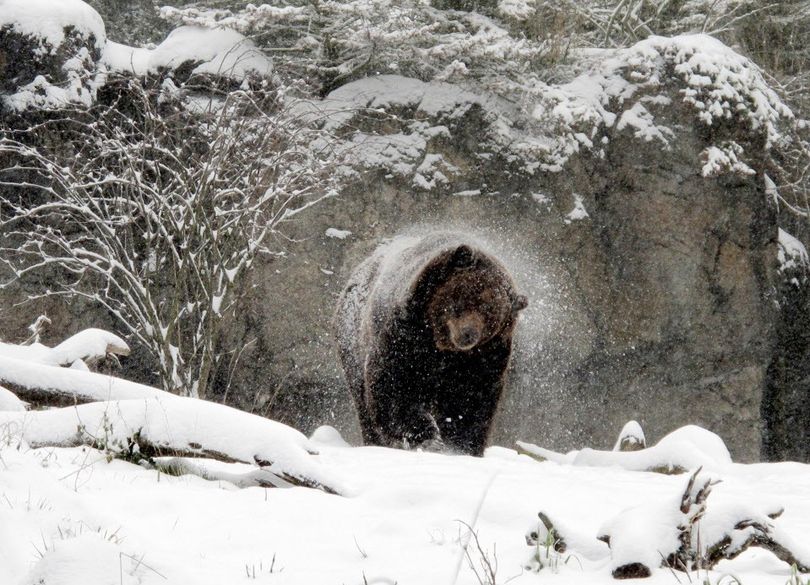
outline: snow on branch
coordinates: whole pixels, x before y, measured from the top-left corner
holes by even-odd
[[[159,457],[202,457],[227,462],[249,463],[258,466],[257,485],[302,486],[320,489],[329,493],[346,493],[346,486],[331,472],[321,467],[315,457],[317,453],[303,434],[283,424],[222,405],[196,399],[165,395],[158,398],[102,402],[42,411],[20,412],[0,412],[0,428],[4,428],[2,435],[7,441],[23,443],[33,448],[46,447],[69,447],[85,445],[104,450],[112,456],[137,461]]]

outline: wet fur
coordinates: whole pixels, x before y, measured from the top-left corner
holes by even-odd
[[[363,308],[354,316],[361,321],[338,330],[342,364],[357,408],[365,444],[396,446],[438,445],[461,452],[479,454],[483,452],[503,390],[517,314],[526,304],[526,298],[516,293],[511,277],[499,262],[483,251],[463,243],[447,248],[424,246],[423,261],[411,279],[406,293],[394,307],[376,303],[374,282],[362,282],[363,278],[372,279],[381,277],[373,271],[365,271],[346,288],[338,308],[339,323],[345,321],[349,297],[357,292],[352,289],[361,285],[369,296],[354,298]],[[357,334],[355,341],[340,337]],[[475,342],[470,348],[466,345],[472,338]]]

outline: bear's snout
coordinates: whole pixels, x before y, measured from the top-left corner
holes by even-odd
[[[476,346],[481,340],[484,327],[484,320],[479,314],[472,314],[456,319],[449,320],[447,324],[448,326],[450,341],[455,349],[462,351],[468,350]]]

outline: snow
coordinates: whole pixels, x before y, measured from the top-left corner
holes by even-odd
[[[668,504],[677,504],[687,478],[614,469],[563,466],[551,462],[539,463],[506,449],[494,450],[484,458],[401,451],[375,447],[349,448],[318,443],[320,466],[352,478],[353,496],[337,496],[310,489],[235,488],[230,482],[189,476],[173,477],[119,460],[108,461],[101,452],[87,448],[2,448],[0,461],[0,583],[27,585],[42,581],[61,585],[158,584],[282,583],[286,585],[380,583],[420,584],[449,583],[463,553],[460,544],[466,532],[458,520],[473,524],[482,545],[498,562],[498,582],[605,585],[615,583],[609,572],[617,561],[596,537],[604,525],[617,543],[640,531],[640,537],[656,537],[655,546],[672,542],[668,523],[651,528],[646,517],[633,526],[624,512],[635,507],[668,514]],[[810,527],[810,466],[792,463],[730,465],[708,500],[708,512],[701,525],[705,535],[716,520],[721,524],[739,502],[759,502],[766,496],[785,506],[784,515],[773,522],[784,536],[804,544]],[[791,569],[769,553],[754,549],[708,574],[713,584],[729,571],[746,585],[785,585]],[[568,538],[569,547],[558,565],[540,570],[539,574],[524,568],[538,547],[525,544],[524,532],[543,509]],[[646,546],[637,551],[654,563],[649,585],[670,585],[676,580]],[[457,585],[474,585],[479,581],[463,561]],[[473,545],[471,553],[476,564],[480,555]]]
[[[679,547],[678,530],[689,516],[679,509],[688,476],[640,472],[639,462],[622,456],[640,455],[646,465],[668,458],[689,469],[702,464],[706,479],[721,480],[707,501],[707,512],[696,526],[706,544],[730,534],[737,547],[757,528],[740,528],[741,519],[759,522],[778,543],[788,547],[803,563],[810,555],[804,536],[810,529],[810,466],[794,463],[734,465],[720,436],[693,425],[673,431],[653,447],[634,452],[581,450],[540,462],[503,447],[490,447],[483,458],[349,445],[334,427],[320,426],[309,439],[289,426],[214,403],[157,392],[146,398],[100,402],[40,411],[21,411],[10,392],[0,389],[0,403],[12,397],[10,411],[0,406],[0,583],[79,585],[221,584],[248,581],[289,584],[334,583],[480,583],[474,570],[485,557],[497,561],[499,582],[612,584],[611,570],[624,564],[644,562],[652,570],[651,585],[672,583],[670,570],[661,568],[660,559]],[[138,385],[98,375],[0,356],[0,377],[23,377],[21,364],[33,367],[62,389],[79,382],[84,393],[98,380],[127,391]],[[750,551],[724,564],[748,585],[783,585],[791,569],[768,552]],[[156,458],[171,474],[111,457],[113,453],[138,454],[140,445],[157,447],[167,453],[225,454],[238,463],[186,458]],[[421,239],[399,237],[384,245],[367,268],[385,274],[418,251]],[[537,513],[550,520],[568,548],[561,553],[544,547],[548,534]],[[621,435],[644,435],[638,423],[628,423]],[[327,487],[331,492],[290,484],[296,480]],[[476,546],[465,524],[472,527],[480,547]],[[610,549],[596,537],[609,535]],[[88,346],[74,340],[67,348]],[[465,564],[465,543],[472,565]],[[440,236],[452,246],[452,234]],[[33,349],[29,359],[42,358]]]
[[[519,20],[523,20],[535,13],[537,9],[536,7],[535,0],[499,0],[497,7],[498,7],[498,11],[501,15]]]
[[[778,242],[777,257],[779,264],[779,271],[782,272],[799,268],[806,270],[810,267],[810,259],[807,251],[804,245],[796,238],[780,227],[778,230]]]
[[[25,403],[19,399],[16,395],[4,387],[0,386],[0,411],[25,411],[26,409]]]
[[[10,25],[13,30],[19,34],[37,38],[47,43],[49,52],[55,53],[65,40],[65,28],[69,26],[85,39],[93,35],[96,48],[103,49],[106,39],[104,22],[96,11],[86,3],[81,0],[0,0],[0,28]]]
[[[0,382],[31,389],[52,389],[85,400],[99,400],[137,398],[150,398],[166,394],[159,390],[140,384],[113,377],[72,368],[62,368],[45,365],[40,361],[41,355],[32,353],[24,356],[10,357],[0,354]]]
[[[349,491],[320,470],[310,454],[316,452],[304,435],[286,425],[212,402],[170,395],[165,395],[148,399],[89,403],[74,407],[22,413],[12,412],[0,413],[0,426],[5,425],[10,431],[9,443],[21,441],[33,446],[52,444],[70,445],[75,443],[77,428],[106,445],[127,445],[136,433],[142,440],[171,449],[178,447],[200,452],[223,453],[234,459],[247,463],[269,462],[266,469],[273,473],[286,474],[341,488],[344,493]]]
[[[575,221],[580,221],[589,218],[589,215],[584,206],[583,199],[581,195],[575,193],[573,194],[574,202],[574,208],[564,217],[564,223],[569,224]]]
[[[343,438],[337,429],[329,425],[324,425],[317,428],[310,437],[311,442],[317,445],[322,445],[334,447],[349,447],[350,445]]]
[[[662,558],[666,558],[678,549],[679,543],[677,529],[681,515],[679,508],[680,501],[679,494],[673,490],[672,496],[661,501],[633,507],[623,511],[602,525],[598,531],[598,536],[606,536],[610,538],[611,570],[637,562],[651,569],[661,565]]]
[[[111,41],[108,41],[102,56],[102,61],[110,70],[118,72],[128,72],[140,76],[146,75],[150,70],[149,63],[151,55],[153,51],[149,49],[132,47]]]
[[[735,142],[728,142],[721,146],[711,146],[703,150],[700,155],[703,162],[702,171],[704,177],[716,176],[720,174],[728,172],[737,173],[743,175],[753,175],[757,173],[740,159],[744,149]]]
[[[172,31],[155,49],[142,49],[130,47],[116,43],[109,43],[101,59],[111,70],[122,72],[130,71],[136,74],[156,73],[162,69],[175,69],[187,62],[198,63],[191,73],[198,74],[211,74],[241,81],[250,74],[262,76],[270,75],[272,71],[272,62],[254,43],[239,32],[226,28],[209,29],[198,26],[182,26]]]
[[[593,149],[592,138],[607,131],[631,129],[634,137],[648,142],[656,140],[665,148],[674,136],[673,130],[664,124],[664,113],[671,111],[672,96],[677,97],[694,112],[695,122],[707,125],[736,124],[765,137],[765,148],[769,149],[785,140],[783,128],[794,121],[793,113],[770,87],[761,71],[754,63],[708,35],[697,34],[668,37],[652,36],[628,48],[601,52],[591,69],[565,84],[542,88],[533,116],[549,134],[549,153],[540,168],[553,171],[560,171],[570,156],[584,148]],[[725,170],[750,174],[741,145],[733,143],[714,144],[702,153],[703,173],[707,176]]]
[[[721,468],[732,463],[730,454],[722,439],[710,431],[694,425],[688,425],[670,432],[653,446],[634,451],[609,451],[586,448],[562,454],[519,440],[518,445],[521,451],[538,459],[551,461],[564,465],[599,467],[618,467],[633,471],[662,470],[685,470],[701,467]],[[620,438],[629,432],[643,436],[643,432],[635,421],[631,421],[622,430]]]
[[[325,231],[325,235],[330,238],[333,238],[342,240],[348,238],[353,233],[348,230],[343,230],[336,228],[329,228]]]
[[[623,427],[614,446],[613,451],[621,451],[623,446],[628,450],[627,447],[639,447],[644,448],[646,445],[646,439],[643,430],[638,422],[634,420],[631,420]]]
[[[348,174],[364,169],[386,172],[389,179],[408,179],[415,188],[432,191],[450,186],[461,171],[446,160],[439,138],[452,139],[459,123],[476,112],[475,124],[480,125],[476,155],[485,158],[497,153],[507,164],[519,166],[522,173],[561,172],[571,157],[586,150],[601,157],[616,134],[623,133],[663,149],[669,148],[683,129],[683,120],[669,116],[680,101],[692,114],[692,125],[739,126],[752,137],[763,136],[766,150],[787,141],[785,130],[795,122],[793,113],[770,87],[757,65],[717,40],[705,35],[683,35],[674,37],[651,37],[625,49],[592,51],[588,54],[589,68],[570,82],[554,85],[536,82],[518,104],[482,87],[474,91],[436,79],[427,82],[398,75],[378,75],[351,82],[335,90],[322,101],[299,106],[319,119],[324,118],[326,129],[342,135],[335,147],[345,156]],[[740,143],[718,137],[717,143],[707,145],[695,162],[706,177],[726,173],[752,174],[751,158]],[[531,2],[502,1],[499,6],[506,10],[531,9]],[[567,222],[586,217],[584,209],[577,208]],[[366,118],[386,120],[370,128]]]
[[[26,346],[0,342],[0,357],[6,357],[54,366],[68,366],[77,361],[90,361],[104,358],[109,354],[128,355],[130,351],[125,341],[116,335],[107,331],[95,328],[90,328],[77,333],[53,348],[37,343]]]

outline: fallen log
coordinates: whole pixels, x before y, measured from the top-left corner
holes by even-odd
[[[113,457],[137,462],[145,459],[151,461],[158,457],[203,457],[231,463],[248,463],[290,485],[310,487],[338,495],[347,491],[340,480],[321,466],[316,456],[317,452],[304,435],[292,428],[274,421],[211,402],[168,395],[145,399],[108,401],[41,411],[15,412],[0,412],[0,435],[8,442],[24,443],[33,448],[90,446],[101,450]]]

